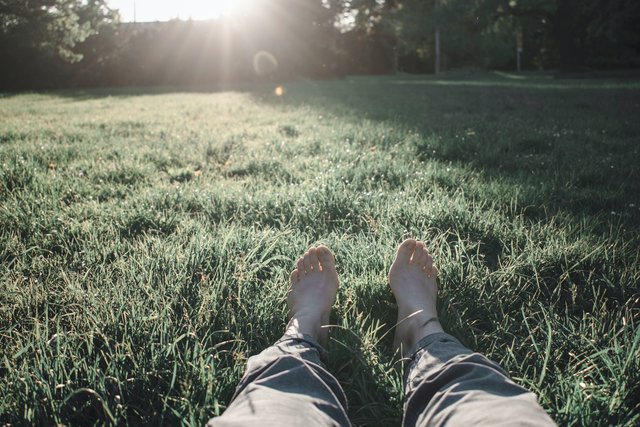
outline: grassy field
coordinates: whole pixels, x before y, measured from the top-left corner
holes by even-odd
[[[535,391],[544,407],[562,425],[637,425],[640,421],[640,83],[635,80],[562,80],[540,75],[477,74],[443,78],[398,76],[287,84],[280,98],[267,85],[222,92],[132,88],[1,96],[0,109],[0,424],[200,424],[225,409],[249,357],[279,338],[286,321],[286,279],[295,259],[311,244],[325,243],[335,252],[342,284],[334,311],[328,365],[348,392],[350,417],[356,425],[399,425],[402,411],[402,373],[390,350],[396,313],[386,276],[396,246],[407,235],[425,240],[440,269],[441,302],[439,308],[445,329],[501,364],[517,382]]]

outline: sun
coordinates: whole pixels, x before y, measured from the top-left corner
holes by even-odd
[[[245,11],[251,0],[194,0],[188,3],[192,3],[192,9],[190,17],[193,19],[200,20],[216,18],[221,16],[237,14]]]
[[[124,23],[133,21],[142,22],[165,21],[178,18],[183,19],[204,20],[220,18],[220,17],[234,15],[248,11],[252,4],[255,0],[108,0],[109,6],[118,10]]]

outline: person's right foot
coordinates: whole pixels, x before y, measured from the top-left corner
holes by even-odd
[[[431,334],[443,331],[437,317],[436,301],[437,297],[436,269],[433,265],[433,261],[424,244],[413,239],[406,239],[398,248],[395,259],[389,273],[389,283],[398,305],[398,316],[394,341],[394,348],[399,349],[403,357],[419,341],[424,337]]]
[[[296,268],[291,272],[290,283],[290,288],[287,300],[289,311],[289,321],[286,332],[290,334],[307,334],[318,340],[321,345],[326,345],[328,334],[327,327],[332,306],[334,302],[339,285],[339,281],[336,269],[334,256],[326,246],[311,247],[298,261]]]

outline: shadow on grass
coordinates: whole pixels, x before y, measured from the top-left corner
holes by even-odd
[[[577,216],[606,214],[610,216],[608,224],[640,223],[639,199],[640,189],[640,148],[637,144],[640,130],[640,83],[637,79],[593,80],[558,79],[550,75],[521,76],[495,73],[469,76],[454,75],[444,79],[418,76],[360,77],[332,82],[293,84],[287,87],[285,96],[277,97],[265,90],[251,92],[258,101],[280,108],[296,108],[310,106],[323,112],[330,121],[332,117],[353,116],[355,121],[387,124],[392,143],[406,143],[409,147],[408,154],[423,162],[433,161],[477,172],[484,182],[484,190],[467,182],[441,182],[452,191],[460,189],[473,196],[478,191],[495,193],[490,197],[507,208],[517,199],[518,209],[535,219],[562,212]],[[389,148],[388,138],[381,137],[359,142],[366,147]]]

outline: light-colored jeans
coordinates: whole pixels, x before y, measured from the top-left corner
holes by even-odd
[[[423,338],[411,353],[411,360],[407,367],[403,426],[444,425],[460,426],[479,425],[514,425],[552,426],[556,425],[538,403],[535,395],[512,381],[499,366],[485,357],[466,348],[455,338],[445,333],[436,333]],[[248,360],[247,370],[236,391],[231,404],[221,416],[211,419],[207,426],[288,426],[301,425],[306,427],[331,425],[350,426],[346,411],[347,404],[345,395],[338,382],[322,365],[319,355],[325,351],[311,337],[286,335],[272,346]]]

